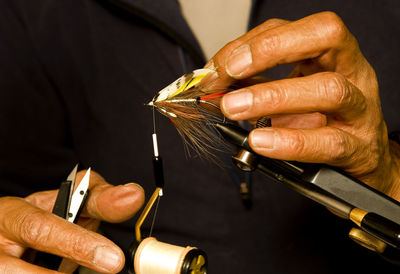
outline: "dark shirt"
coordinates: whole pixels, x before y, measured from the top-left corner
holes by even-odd
[[[149,195],[154,189],[151,158],[152,111],[144,105],[162,88],[184,73],[203,66],[205,62],[197,42],[181,15],[177,1],[113,0],[2,0],[0,4],[0,195],[24,196],[39,190],[55,189],[78,160],[85,167],[91,167],[113,184],[122,184],[131,181],[139,182]],[[161,201],[153,235],[161,241],[179,245],[199,246],[209,254],[209,273],[376,273],[398,273],[399,269],[349,240],[347,234],[351,226],[348,222],[330,214],[326,209],[280,185],[257,175],[253,176],[253,208],[249,211],[244,208],[239,197],[239,190],[225,170],[195,157],[187,157],[181,139],[168,119],[158,114],[157,119],[160,152],[164,159],[166,187],[164,196]],[[400,129],[398,79],[400,3],[393,1],[358,1],[352,0],[330,1],[281,1],[255,1],[252,12],[251,27],[271,18],[297,19],[319,11],[330,10],[337,12],[359,41],[363,53],[376,70],[380,84],[383,109],[389,131]],[[122,224],[102,224],[102,232],[125,250],[133,239],[134,219]],[[289,69],[285,67],[269,71],[270,76],[282,77]],[[145,224],[145,234],[151,224]]]

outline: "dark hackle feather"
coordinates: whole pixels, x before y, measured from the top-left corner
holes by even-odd
[[[162,101],[153,101],[154,107],[162,114],[168,117],[172,122],[178,131],[184,142],[185,146],[190,148],[200,156],[207,160],[214,162],[218,162],[216,155],[216,151],[221,151],[225,146],[218,132],[214,129],[214,124],[224,122],[225,118],[220,112],[219,105],[212,103],[228,91],[222,91],[206,92],[196,87],[193,87],[173,97]]]

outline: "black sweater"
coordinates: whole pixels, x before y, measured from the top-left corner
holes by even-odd
[[[184,73],[202,66],[205,61],[196,40],[181,15],[176,0],[1,0],[0,5],[0,195],[24,196],[36,191],[56,188],[78,160],[85,168],[90,166],[115,185],[135,181],[143,185],[148,195],[154,188],[151,159],[152,151],[151,137],[152,129],[151,110],[144,106],[158,91]],[[157,116],[160,152],[164,159],[166,185],[153,234],[159,240],[181,245],[199,246],[209,254],[209,273],[377,273],[399,273],[400,268],[390,265],[374,254],[356,245],[347,238],[349,223],[332,215],[324,208],[304,198],[285,187],[262,177],[253,176],[253,208],[247,211],[240,201],[238,188],[225,170],[196,158],[187,157],[181,140],[171,123],[163,117]],[[390,131],[400,129],[400,93],[398,89],[398,63],[400,59],[400,4],[396,1],[359,1],[355,0],[323,1],[314,0],[302,1],[254,1],[250,28],[272,17],[294,20],[319,11],[330,10],[337,12],[359,41],[361,49],[376,71],[380,84],[384,115]],[[103,224],[102,232],[125,250],[133,239],[133,226],[135,219],[123,224]],[[272,70],[268,75],[281,78],[289,69],[285,67]]]

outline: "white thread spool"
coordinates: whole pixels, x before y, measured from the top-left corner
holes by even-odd
[[[181,247],[157,241],[154,237],[150,237],[143,240],[138,247],[135,253],[134,260],[134,268],[136,274],[181,274],[182,267],[189,252],[193,250],[203,253],[194,257],[193,260],[198,260],[201,256],[203,260],[202,262],[194,261],[199,264],[196,267],[192,269],[190,273],[206,273],[206,260],[205,253],[194,247]],[[194,262],[188,262],[191,264]]]

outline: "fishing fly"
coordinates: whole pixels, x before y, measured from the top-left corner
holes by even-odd
[[[209,160],[216,162],[216,158],[215,153],[225,146],[220,136],[214,127],[215,123],[225,122],[225,117],[221,114],[219,106],[215,101],[226,93],[228,90],[220,90],[206,91],[201,88],[199,84],[205,79],[205,77],[215,71],[210,69],[198,69],[182,76],[159,92],[148,104],[156,109],[170,120],[174,125],[183,139],[184,144],[188,146],[199,155]]]

